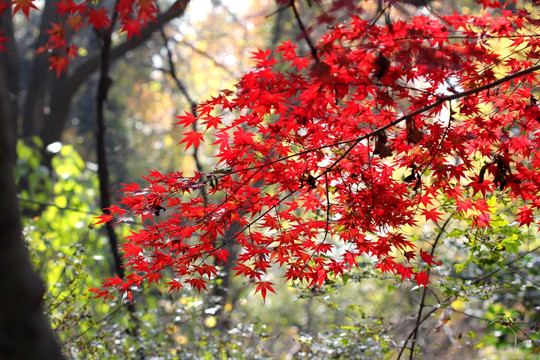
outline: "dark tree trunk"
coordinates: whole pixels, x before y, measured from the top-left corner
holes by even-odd
[[[16,157],[15,152],[16,137],[13,127],[11,108],[5,68],[0,68],[0,211],[0,347],[0,360],[50,360],[63,359],[60,349],[44,316],[41,307],[45,286],[32,268],[22,236],[21,224],[13,172]]]

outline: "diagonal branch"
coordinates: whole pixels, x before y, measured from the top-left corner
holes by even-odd
[[[460,92],[447,96],[441,97],[431,104],[416,110],[408,114],[402,116],[391,122],[357,138],[335,142],[317,147],[308,149],[255,166],[238,169],[233,171],[227,172],[228,175],[256,169],[261,169],[273,164],[299,156],[307,154],[316,151],[342,145],[351,144],[337,160],[322,173],[315,178],[319,178],[329,171],[349,154],[355,146],[356,146],[362,141],[379,134],[390,128],[399,124],[404,121],[412,119],[416,116],[424,113],[443,105],[444,103],[459,99],[493,88],[517,78],[525,76],[535,72],[540,71],[540,65],[537,65],[514,73],[492,82],[466,91]]]
[[[194,45],[189,42],[183,40],[179,42],[179,43],[188,47],[194,52],[206,58],[212,62],[215,66],[221,69],[229,76],[233,79],[237,79],[237,77],[232,70],[222,63],[217,61],[216,59],[206,52],[198,48]]]

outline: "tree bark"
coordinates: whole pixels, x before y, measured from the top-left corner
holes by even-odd
[[[46,123],[44,120],[48,111],[48,99],[53,95],[50,91],[55,80],[55,73],[49,70],[49,54],[45,53],[39,54],[35,53],[30,66],[27,77],[25,80],[26,88],[24,106],[22,109],[22,137],[27,138],[35,135],[39,135],[43,132]],[[54,0],[48,0],[45,3],[40,20],[39,34],[33,46],[34,51],[47,43],[49,36],[46,32],[50,27],[52,22],[58,22],[58,17],[55,11]],[[50,143],[43,143],[46,145]]]
[[[0,172],[0,237],[0,285],[2,289],[0,299],[0,360],[52,360],[63,359],[60,349],[44,316],[41,308],[41,304],[45,288],[42,282],[32,268],[22,235],[22,231],[13,171],[16,157],[16,139],[13,125],[11,107],[7,89],[6,68],[0,68],[0,116]]]
[[[16,139],[17,131],[17,119],[15,115],[17,112],[17,99],[19,92],[19,65],[18,52],[14,41],[8,41],[3,44],[7,51],[0,51],[0,64],[4,65],[2,69],[10,69],[3,72],[3,79],[0,84],[1,90],[0,90],[2,98],[5,100],[5,109],[11,116],[10,120],[12,125],[10,127]],[[2,36],[12,39],[14,35],[12,18],[11,17],[11,8],[7,8],[4,12],[2,16],[0,16],[0,30],[2,30]]]

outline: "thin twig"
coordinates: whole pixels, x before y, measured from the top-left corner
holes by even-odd
[[[194,45],[182,39],[179,43],[188,47],[193,51],[198,54],[206,58],[212,62],[215,66],[225,71],[225,73],[233,79],[237,79],[237,77],[231,69],[230,69],[225,65],[220,62],[219,62],[209,54],[206,52],[198,48]]]
[[[191,113],[196,118],[192,125],[194,131],[197,131],[197,104],[190,95],[186,87],[178,77],[175,64],[173,60],[172,50],[170,48],[169,44],[169,40],[164,31],[162,24],[160,24],[159,29],[165,48],[167,52],[168,70],[168,74],[170,75],[178,89],[186,99],[190,106]],[[198,172],[204,173],[204,170],[198,155],[198,148],[194,146],[193,155],[194,160]],[[205,187],[202,187],[202,196],[205,203],[208,203],[207,195]]]
[[[409,360],[413,360],[414,353],[414,349],[417,341],[418,331],[421,324],[422,314],[425,304],[428,288],[427,286],[424,286],[421,300],[417,317],[414,329],[412,334],[412,340],[410,348],[410,353]],[[449,223],[453,216],[449,216],[442,226],[440,227],[440,231],[435,240],[430,252],[430,256],[433,256],[437,245],[441,238],[443,234],[446,227]],[[408,338],[404,343],[398,356],[398,360],[400,359],[404,349],[405,349],[408,342]],[[427,275],[429,276],[431,270],[430,266],[427,271]]]

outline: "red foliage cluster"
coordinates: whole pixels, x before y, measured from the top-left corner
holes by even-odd
[[[375,258],[376,268],[426,285],[429,281],[424,267],[440,264],[434,257],[420,250],[401,232],[405,226],[415,226],[421,217],[438,223],[443,217],[442,205],[464,212],[478,227],[489,226],[490,210],[484,198],[487,192],[502,191],[524,205],[519,209],[519,225],[529,225],[534,219],[532,212],[540,207],[540,187],[539,114],[533,89],[537,84],[539,38],[528,31],[536,28],[537,19],[525,10],[513,12],[499,8],[497,16],[487,11],[478,16],[453,14],[439,18],[423,16],[380,26],[356,16],[324,35],[316,46],[317,58],[299,54],[295,43],[282,43],[275,52],[261,50],[254,53],[255,69],[243,76],[235,91],[226,90],[198,107],[201,132],[188,131],[183,142],[196,148],[205,135],[213,138],[219,169],[207,174],[149,173],[148,186],[128,185],[124,191],[123,208],[111,208],[117,222],[127,216],[141,216],[145,229],[133,232],[122,247],[131,273],[125,280],[109,279],[102,289],[93,289],[98,296],[111,296],[109,290],[127,290],[140,283],[158,281],[167,269],[171,290],[188,284],[200,290],[217,273],[219,262],[228,260],[224,245],[234,242],[242,248],[234,268],[236,274],[252,280],[263,296],[273,289],[265,274],[272,265],[280,266],[286,279],[316,286],[355,267],[362,254]],[[177,116],[184,128],[195,123],[193,114]],[[224,237],[230,226],[236,226],[241,230]],[[495,49],[502,43],[508,44],[500,54]],[[201,188],[210,195],[206,203]]]
[[[39,49],[38,53],[49,52],[50,69],[56,70],[57,76],[67,69],[67,66],[72,59],[77,56],[77,47],[68,40],[73,34],[79,32],[81,28],[92,27],[97,31],[110,30],[112,23],[118,20],[121,25],[121,31],[126,32],[129,39],[135,34],[140,36],[140,29],[150,21],[155,21],[155,15],[157,11],[155,0],[118,0],[114,8],[110,9],[102,2],[89,1],[59,0],[54,4],[60,21],[51,23],[51,29],[46,31],[49,36],[48,43]],[[13,6],[13,14],[22,11],[25,16],[29,17],[31,9],[39,9],[34,5],[35,0],[14,0],[10,2]],[[0,3],[0,15],[9,8],[7,1]],[[0,50],[6,50],[2,43],[10,39],[0,37]]]
[[[129,291],[133,286],[160,281],[164,274],[172,291],[187,284],[200,290],[217,274],[219,264],[230,259],[225,245],[235,243],[241,248],[233,271],[252,281],[264,297],[273,288],[266,275],[270,266],[282,267],[285,279],[318,286],[358,265],[359,256],[373,257],[378,269],[426,285],[429,281],[425,267],[440,264],[433,256],[415,246],[403,232],[405,227],[418,225],[419,220],[440,221],[449,208],[462,212],[478,227],[489,226],[490,209],[484,198],[488,192],[501,191],[519,205],[519,225],[531,225],[540,206],[539,110],[536,97],[538,62],[540,55],[536,14],[523,9],[507,11],[496,1],[483,1],[486,10],[479,15],[416,16],[406,21],[367,21],[356,15],[327,32],[306,56],[291,42],[282,43],[275,52],[259,50],[253,54],[255,68],[243,76],[234,90],[223,91],[198,107],[199,129],[187,131],[182,142],[195,147],[209,137],[216,149],[217,167],[213,172],[193,174],[151,172],[146,178],[148,186],[126,185],[120,206],[110,207],[111,215],[103,215],[99,222],[121,222],[136,216],[142,218],[143,228],[132,232],[121,247],[130,273],[125,279],[107,279],[102,289],[92,289],[98,297],[110,298],[112,290]],[[81,18],[98,29],[109,27],[108,11],[85,1],[76,5],[70,0],[62,0],[57,6],[75,32]],[[130,37],[155,14],[154,1],[119,1],[115,10]],[[54,51],[70,52],[63,34],[64,24],[53,24],[49,46]],[[178,117],[180,125],[190,128],[197,118],[190,113]],[[14,6],[27,14],[32,1],[18,0]],[[56,71],[64,70],[66,62],[51,60]]]

